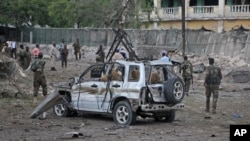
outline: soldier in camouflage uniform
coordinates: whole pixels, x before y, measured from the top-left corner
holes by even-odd
[[[105,54],[103,50],[102,45],[100,45],[97,52],[95,53],[97,54],[96,58],[96,62],[100,62],[104,63]]]
[[[191,63],[188,59],[187,56],[184,56],[184,61],[181,65],[182,75],[184,80],[185,86],[185,94],[188,96],[190,85],[192,81],[193,77],[192,75],[193,71],[193,68]]]
[[[33,103],[36,104],[37,102],[38,91],[40,86],[42,86],[43,96],[46,96],[47,94],[47,87],[46,80],[43,70],[44,72],[44,67],[46,62],[42,59],[43,57],[43,53],[41,52],[39,52],[38,57],[39,58],[35,59],[31,66],[31,69],[34,73],[34,79],[33,83],[34,87],[33,96],[34,96]]]
[[[23,45],[20,45],[20,49],[18,53],[18,59],[19,57],[18,61],[19,65],[23,68],[23,70],[27,69],[25,67],[25,50]]]
[[[25,64],[24,62],[25,66],[24,64],[25,68],[26,70],[29,66],[31,61],[31,56],[32,56],[29,50],[29,48],[27,45],[25,51],[25,56],[24,60]]]
[[[222,77],[221,69],[220,68],[213,65],[214,64],[214,60],[213,58],[209,58],[209,65],[206,69],[206,75],[204,85],[206,89],[205,93],[206,95],[206,112],[209,112],[210,110],[210,101],[211,93],[213,93],[212,113],[216,114],[216,109],[218,97],[219,95],[218,91],[219,87]]]
[[[79,61],[81,59],[81,55],[80,46],[79,39],[77,39],[77,42],[73,44],[74,50],[74,52],[76,60],[78,60],[78,55],[79,57]]]

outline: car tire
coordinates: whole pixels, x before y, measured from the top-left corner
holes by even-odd
[[[175,117],[175,110],[171,110],[167,112],[165,116],[155,117],[155,120],[161,122],[169,122],[170,123],[174,121]]]
[[[116,124],[123,125],[131,125],[135,123],[136,119],[136,114],[132,109],[128,101],[121,101],[119,102],[115,105],[115,107],[113,113],[113,118]]]
[[[169,79],[164,85],[164,93],[166,100],[169,104],[175,104],[179,103],[183,100],[184,96],[184,84],[182,80],[178,77],[171,77],[173,78],[169,78]]]
[[[54,105],[53,108],[53,112],[56,116],[61,117],[65,117],[76,116],[77,114],[77,112],[68,108],[66,105],[62,104],[56,104],[58,105]]]

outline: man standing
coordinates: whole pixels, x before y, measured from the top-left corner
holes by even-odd
[[[32,50],[32,54],[35,59],[38,58],[39,52],[40,52],[39,45],[40,44],[36,44],[36,47]]]
[[[171,61],[169,57],[168,58],[167,53],[163,52],[162,53],[162,58],[160,58],[160,60],[167,63],[171,63]],[[164,67],[162,69],[164,77],[164,80],[167,81],[168,79],[168,74],[167,69],[168,68]]]
[[[46,79],[44,73],[45,62],[46,63],[42,58],[43,58],[43,53],[41,52],[39,52],[38,58],[32,63],[31,68],[31,69],[34,73],[34,78],[33,83],[34,89],[33,94],[34,98],[33,100],[33,104],[36,104],[37,102],[38,91],[40,86],[42,86],[43,96],[46,96],[47,94],[47,88]]]
[[[62,39],[60,45],[59,43],[59,48],[58,48],[60,55],[60,60],[62,60],[62,58],[61,53],[62,55],[61,51],[63,50],[65,43],[64,44],[64,39]]]
[[[184,56],[184,61],[181,65],[182,75],[184,80],[185,86],[185,93],[188,97],[189,93],[189,90],[191,82],[193,78],[192,74],[193,72],[193,68],[191,63],[188,59],[187,56]]]
[[[61,56],[62,58],[61,63],[62,69],[66,69],[67,67],[67,62],[68,52],[67,45],[64,45],[64,47],[61,52]]]
[[[52,71],[56,71],[55,64],[56,66],[56,45],[54,42],[53,45],[50,51],[51,61],[51,69]]]
[[[96,62],[100,62],[104,63],[105,53],[104,53],[102,45],[100,45],[97,52],[95,53],[97,54],[96,58]]]
[[[23,68],[24,71],[25,69],[25,51],[23,45],[20,45],[20,49],[18,53],[19,58],[18,61],[19,65]]]
[[[11,57],[16,59],[17,58],[16,49],[16,43],[15,38],[11,43]],[[14,58],[14,56],[15,56],[15,57]]]
[[[76,60],[78,60],[78,55],[79,57],[79,61],[81,59],[81,55],[80,46],[79,39],[77,39],[77,42],[73,44],[74,50],[74,52]]]
[[[24,62],[25,66],[24,64],[25,68],[26,70],[29,66],[31,61],[31,54],[29,50],[29,48],[30,47],[26,46],[25,55],[24,61],[25,63]]]
[[[160,60],[164,62],[171,62],[170,58],[166,55],[168,54],[164,52],[162,52],[162,58]]]
[[[218,91],[219,87],[222,77],[221,69],[218,67],[214,66],[214,60],[213,58],[209,58],[209,65],[206,69],[206,75],[204,85],[206,89],[205,93],[206,95],[206,112],[209,112],[210,110],[210,101],[211,93],[213,93],[212,113],[215,114],[216,114],[216,110],[218,97],[219,95]]]

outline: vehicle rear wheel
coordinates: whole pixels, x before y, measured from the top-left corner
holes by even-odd
[[[174,121],[175,117],[175,110],[171,110],[167,112],[165,116],[155,117],[156,122],[157,121],[164,122],[170,122],[170,123]]]
[[[127,101],[122,101],[118,102],[115,106],[113,113],[113,118],[115,122],[116,123],[122,125],[131,125],[135,123],[136,119],[136,113],[132,111],[132,109],[130,105]]]
[[[74,116],[78,113],[76,111],[69,109],[66,105],[62,104],[58,104],[53,107],[53,112],[56,116],[61,117],[65,117]]]
[[[164,88],[164,92],[167,102],[171,104],[175,104],[179,103],[183,100],[184,96],[184,84],[182,80],[178,77],[173,77],[171,78],[165,83]]]

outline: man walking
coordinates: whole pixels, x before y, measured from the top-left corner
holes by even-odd
[[[190,85],[192,81],[193,77],[192,75],[193,71],[193,68],[191,63],[188,59],[187,56],[184,56],[184,61],[181,65],[182,75],[184,80],[185,86],[183,87],[185,87],[184,91],[185,89],[185,93],[188,97],[189,94],[189,91]]]
[[[214,66],[214,60],[213,58],[209,58],[209,65],[206,69],[206,75],[204,85],[206,89],[205,93],[206,95],[206,112],[209,112],[210,110],[210,101],[211,93],[213,93],[212,111],[213,114],[216,114],[216,110],[218,97],[219,95],[218,91],[219,87],[222,77],[221,69],[218,67]]]

